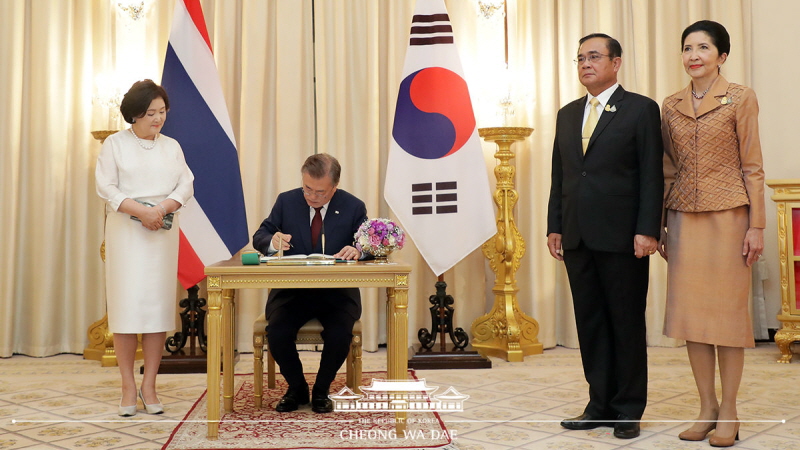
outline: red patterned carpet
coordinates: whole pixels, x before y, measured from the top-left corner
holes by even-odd
[[[234,412],[223,415],[219,428],[218,440],[206,440],[207,397],[205,392],[173,432],[162,450],[190,449],[195,450],[214,449],[392,449],[455,448],[442,420],[436,412],[409,412],[406,434],[395,433],[394,414],[389,412],[336,412],[321,415],[313,413],[307,405],[292,413],[276,413],[273,408],[285,391],[286,385],[282,378],[278,377],[276,389],[264,389],[264,408],[258,409],[254,408],[252,375],[236,375],[234,385]],[[363,373],[361,386],[370,385],[372,379],[386,379],[386,372]],[[331,393],[338,392],[345,384],[345,374],[339,374],[331,387]],[[313,385],[314,375],[306,374],[309,385]],[[410,370],[410,378],[416,378]]]

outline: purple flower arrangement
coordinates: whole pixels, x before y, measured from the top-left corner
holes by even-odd
[[[396,224],[388,219],[382,218],[365,220],[354,235],[355,241],[355,246],[359,251],[376,256],[386,256],[393,251],[403,247],[405,239],[405,234],[401,228]]]

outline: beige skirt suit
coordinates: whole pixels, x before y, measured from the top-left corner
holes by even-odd
[[[692,103],[691,85],[664,100],[662,111],[662,129],[664,137],[665,210],[668,263],[667,299],[664,334],[671,338],[731,347],[755,347],[748,305],[751,275],[742,252],[745,235],[749,227],[765,228],[764,175],[758,128],[758,103],[753,89],[728,82],[719,75],[695,112]]]

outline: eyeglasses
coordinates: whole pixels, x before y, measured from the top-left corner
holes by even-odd
[[[585,63],[587,59],[592,64],[599,62],[603,57],[610,57],[610,55],[598,53],[592,53],[587,56],[582,55],[578,56],[576,60],[572,61],[577,65]]]
[[[303,194],[308,197],[317,198],[324,198],[328,195],[329,189],[323,190],[319,190],[315,191],[307,188],[303,186],[304,187],[301,187]]]

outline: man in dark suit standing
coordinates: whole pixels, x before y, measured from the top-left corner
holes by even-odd
[[[639,423],[646,404],[647,386],[647,361],[645,315],[650,256],[656,251],[660,227],[663,190],[662,156],[663,152],[658,105],[651,99],[625,90],[617,83],[617,73],[622,63],[622,50],[618,41],[604,34],[592,34],[580,39],[577,61],[579,79],[590,94],[564,106],[559,112],[552,161],[552,180],[548,211],[548,249],[553,258],[565,262],[571,288],[584,373],[590,389],[590,401],[580,416],[562,421],[561,425],[567,429],[584,430],[613,425],[616,438],[632,438],[639,436]]]
[[[356,288],[299,288],[295,289],[271,289],[265,309],[266,317],[269,321],[267,337],[270,350],[289,386],[286,393],[276,406],[277,412],[290,412],[309,402],[309,390],[295,343],[298,330],[311,319],[317,318],[324,328],[322,335],[324,342],[319,369],[311,394],[312,411],[326,414],[334,409],[328,396],[330,386],[348,354],[354,325],[361,315],[360,291]],[[337,189],[341,168],[337,160],[328,154],[316,154],[308,157],[301,169],[303,187],[280,193],[271,212],[253,236],[253,246],[263,254],[270,255],[282,249],[285,255],[320,253],[332,254],[337,258],[351,260],[361,259],[362,255],[353,245],[355,232],[367,217],[365,203],[342,189]]]

